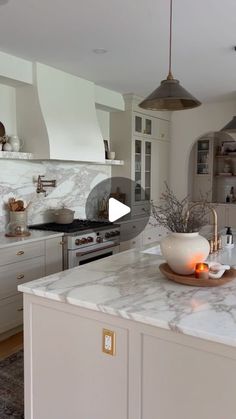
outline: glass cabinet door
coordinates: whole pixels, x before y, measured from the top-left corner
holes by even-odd
[[[145,175],[144,184],[145,196],[145,200],[150,200],[151,194],[151,142],[147,141],[145,141]]]
[[[148,135],[152,135],[152,120],[147,118],[145,118],[145,127],[144,134]]]
[[[142,199],[141,193],[142,177],[142,141],[140,140],[135,140],[135,202],[143,200]]]
[[[151,137],[153,130],[153,123],[152,119],[146,117],[141,115],[135,115],[134,120],[134,132],[137,134],[150,135]]]
[[[135,115],[135,132],[138,133],[142,133],[142,117]]]
[[[197,158],[196,173],[199,175],[204,175],[209,174],[209,157],[210,145],[209,140],[199,140],[197,143]]]
[[[152,146],[151,141],[139,140],[136,139],[134,142],[134,150],[135,154],[134,158],[135,166],[135,184],[134,199],[136,203],[142,201],[149,201],[151,197],[151,156]]]

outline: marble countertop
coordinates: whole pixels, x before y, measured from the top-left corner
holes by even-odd
[[[225,285],[213,288],[202,288],[179,285],[172,282],[163,277],[158,268],[163,261],[158,248],[143,251],[131,250],[72,269],[21,285],[17,288],[22,292],[102,312],[154,326],[175,331],[188,335],[236,347],[236,279]],[[236,259],[236,247],[231,253],[231,261]],[[222,259],[226,258],[225,250],[222,254]]]
[[[0,248],[5,248],[11,246],[20,244],[24,243],[28,243],[40,240],[63,236],[63,233],[62,233],[47,231],[30,230],[31,234],[30,236],[22,237],[6,237],[4,233],[0,233]]]

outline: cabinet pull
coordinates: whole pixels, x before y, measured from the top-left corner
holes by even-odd
[[[20,250],[22,251],[18,251],[16,254],[16,255],[20,255],[19,256],[24,254],[24,251]]]
[[[23,311],[23,307],[21,307],[17,308],[18,313],[19,312],[22,312]]]
[[[163,132],[161,135],[161,138],[164,138],[165,136],[165,134]]]
[[[64,245],[64,241],[63,240],[59,242],[60,245]]]
[[[17,279],[20,280],[24,278],[24,274],[19,274],[18,276],[17,274]]]

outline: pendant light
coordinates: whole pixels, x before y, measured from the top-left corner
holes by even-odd
[[[189,109],[196,107],[202,104],[193,96],[181,86],[178,80],[174,79],[171,68],[172,50],[172,0],[170,0],[170,27],[169,50],[169,72],[167,78],[161,82],[160,86],[138,105],[142,108],[152,110],[166,110],[171,111]]]
[[[231,121],[220,130],[221,132],[236,133],[236,116],[234,116]]]

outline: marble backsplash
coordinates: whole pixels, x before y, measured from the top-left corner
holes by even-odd
[[[110,166],[100,165],[84,164],[73,162],[43,161],[31,161],[1,160],[0,165],[0,231],[4,232],[9,219],[9,213],[6,204],[10,196],[23,199],[26,203],[31,202],[28,211],[28,224],[35,224],[49,221],[53,221],[53,209],[59,208],[63,205],[71,209],[75,210],[75,217],[85,218],[85,207],[87,196],[94,186],[105,179],[109,178],[111,174],[111,170]],[[47,188],[47,196],[41,193],[37,195],[36,190],[37,184],[33,180],[39,175],[44,175],[46,180],[56,179],[57,184],[56,188]]]

